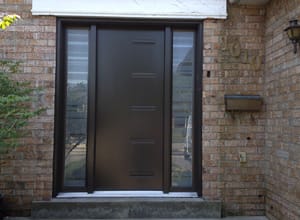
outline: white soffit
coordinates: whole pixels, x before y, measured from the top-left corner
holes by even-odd
[[[207,18],[226,19],[227,15],[227,0],[32,0],[32,15],[72,16],[77,17],[89,17],[124,18],[142,18],[175,19],[203,19]]]

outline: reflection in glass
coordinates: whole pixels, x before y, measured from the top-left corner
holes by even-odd
[[[65,142],[65,159],[64,186],[85,187],[86,167],[87,120],[88,80],[88,30],[82,29],[66,29],[66,55],[67,63],[66,67],[67,71],[67,84],[66,107],[66,119]]]
[[[173,85],[172,92],[173,96],[172,101],[172,176],[172,187],[183,188],[192,188],[192,139],[193,141],[192,132],[193,102],[194,78],[194,32],[190,31],[174,31],[173,36],[173,71],[172,75]]]

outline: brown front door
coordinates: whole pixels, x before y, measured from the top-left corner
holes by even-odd
[[[95,172],[95,190],[162,190],[163,186],[163,100],[164,70],[164,30],[120,29],[108,28],[97,30],[97,84],[96,127]]]

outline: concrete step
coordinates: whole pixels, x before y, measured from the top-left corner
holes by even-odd
[[[199,198],[98,198],[90,199],[92,198],[79,199],[75,199],[54,199],[50,201],[43,201],[33,202],[32,209],[32,218],[38,219],[41,218],[48,219],[52,218],[65,219],[108,219],[153,218],[182,218],[186,219],[191,218],[221,218],[221,202],[217,201],[205,201]]]

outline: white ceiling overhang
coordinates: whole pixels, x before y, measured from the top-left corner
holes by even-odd
[[[163,19],[204,19],[209,18],[222,19],[226,19],[227,15],[227,0],[32,0],[32,14],[35,15],[69,16],[78,17],[91,17],[114,18],[140,18]]]

